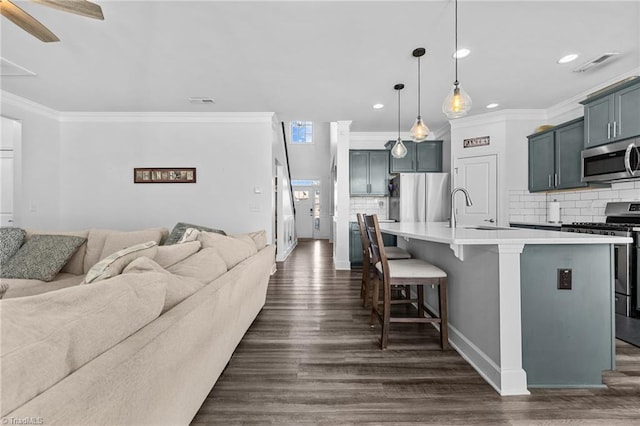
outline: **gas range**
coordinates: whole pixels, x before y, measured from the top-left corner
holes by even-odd
[[[609,202],[605,208],[606,222],[575,222],[571,224],[563,224],[561,230],[567,232],[571,232],[633,237],[640,232],[640,202]]]
[[[615,259],[614,263],[615,293],[615,312],[621,315],[640,318],[640,292],[638,286],[640,275],[640,202],[610,202],[605,207],[606,222],[602,223],[592,222],[575,222],[571,224],[565,224],[561,225],[561,231],[571,232],[632,237],[633,243],[614,245]]]

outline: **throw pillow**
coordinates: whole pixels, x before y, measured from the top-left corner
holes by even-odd
[[[251,238],[247,236],[241,236],[238,238],[207,232],[203,232],[198,236],[203,248],[214,248],[226,263],[228,269],[232,268],[244,260],[257,253],[257,249]]]
[[[87,247],[87,243],[83,243],[77,250],[61,270],[60,272],[67,272],[76,275],[85,275],[84,266],[84,260]],[[89,232],[88,230],[76,231],[49,231],[45,232],[31,229],[27,229],[26,240],[30,238],[34,235],[42,234],[53,235],[70,235],[84,238],[88,238]]]
[[[188,228],[192,228],[203,231],[216,233],[226,235],[225,231],[209,228],[204,226],[185,223],[179,221],[174,227],[166,241],[165,240],[164,245],[169,245],[178,243],[184,233]]]
[[[75,236],[57,235],[35,235],[24,243],[20,249],[7,261],[0,266],[0,277],[7,278],[34,279],[48,282],[52,280],[72,256],[77,249],[87,240],[84,238]]]
[[[157,252],[157,244],[154,240],[144,243],[135,245],[121,250],[108,256],[104,259],[94,265],[88,272],[84,281],[86,284],[96,282],[119,275],[128,264],[136,258],[144,256],[153,258]]]
[[[200,230],[193,228],[187,228],[184,233],[180,239],[176,244],[181,244],[194,241],[197,241],[198,237],[201,232]]]
[[[24,241],[26,233],[23,229],[15,227],[2,227],[0,230],[0,265],[2,264],[14,255],[20,248]]]
[[[199,251],[201,247],[201,243],[198,241],[193,241],[185,243],[166,246],[159,246],[156,256],[154,257],[154,261],[163,268],[166,268],[179,262]]]
[[[209,248],[200,250],[199,252],[174,265],[170,266],[167,270],[172,273],[180,276],[193,278],[204,284],[207,284],[227,272],[227,265],[215,249]]]
[[[166,312],[205,286],[205,284],[193,278],[175,275],[162,268],[157,262],[145,257],[141,257],[133,261],[123,270],[122,274],[141,274],[151,272],[165,274],[167,278],[167,292],[162,313]]]

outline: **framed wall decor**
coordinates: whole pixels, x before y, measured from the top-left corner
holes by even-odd
[[[490,143],[490,136],[485,136],[481,137],[478,137],[466,139],[463,139],[463,148],[475,147],[480,146],[489,145]]]
[[[196,183],[196,168],[181,168],[177,167],[175,168],[134,168],[134,183]]]

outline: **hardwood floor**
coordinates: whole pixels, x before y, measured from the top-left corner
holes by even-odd
[[[500,397],[454,350],[440,351],[437,330],[429,326],[394,324],[387,351],[379,350],[380,329],[368,327],[369,311],[362,308],[359,297],[360,271],[334,271],[331,245],[324,241],[303,241],[284,263],[278,263],[278,272],[271,278],[266,305],[238,347],[227,367],[194,419],[192,424],[288,424],[292,425],[309,424],[519,424],[640,424],[640,349],[617,340],[617,371],[604,373],[608,389],[533,389],[530,396]]]

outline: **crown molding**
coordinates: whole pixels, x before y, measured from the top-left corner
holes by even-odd
[[[60,112],[33,101],[3,90],[0,90],[0,102],[2,105],[6,104],[27,110],[34,113],[59,121],[60,119]]]
[[[133,122],[142,123],[252,123],[264,123],[273,124],[274,112],[250,112],[246,113],[240,112],[60,112],[60,122],[122,122],[129,123]]]
[[[546,110],[542,109],[507,109],[493,112],[485,113],[457,119],[449,121],[452,130],[457,129],[471,127],[479,125],[495,124],[504,123],[508,120],[547,120],[548,115]]]
[[[547,108],[547,114],[549,119],[552,120],[556,117],[571,113],[577,110],[583,110],[583,105],[578,103],[586,99],[588,95],[627,78],[634,76],[640,75],[640,67],[638,67],[604,82],[564,101]]]

